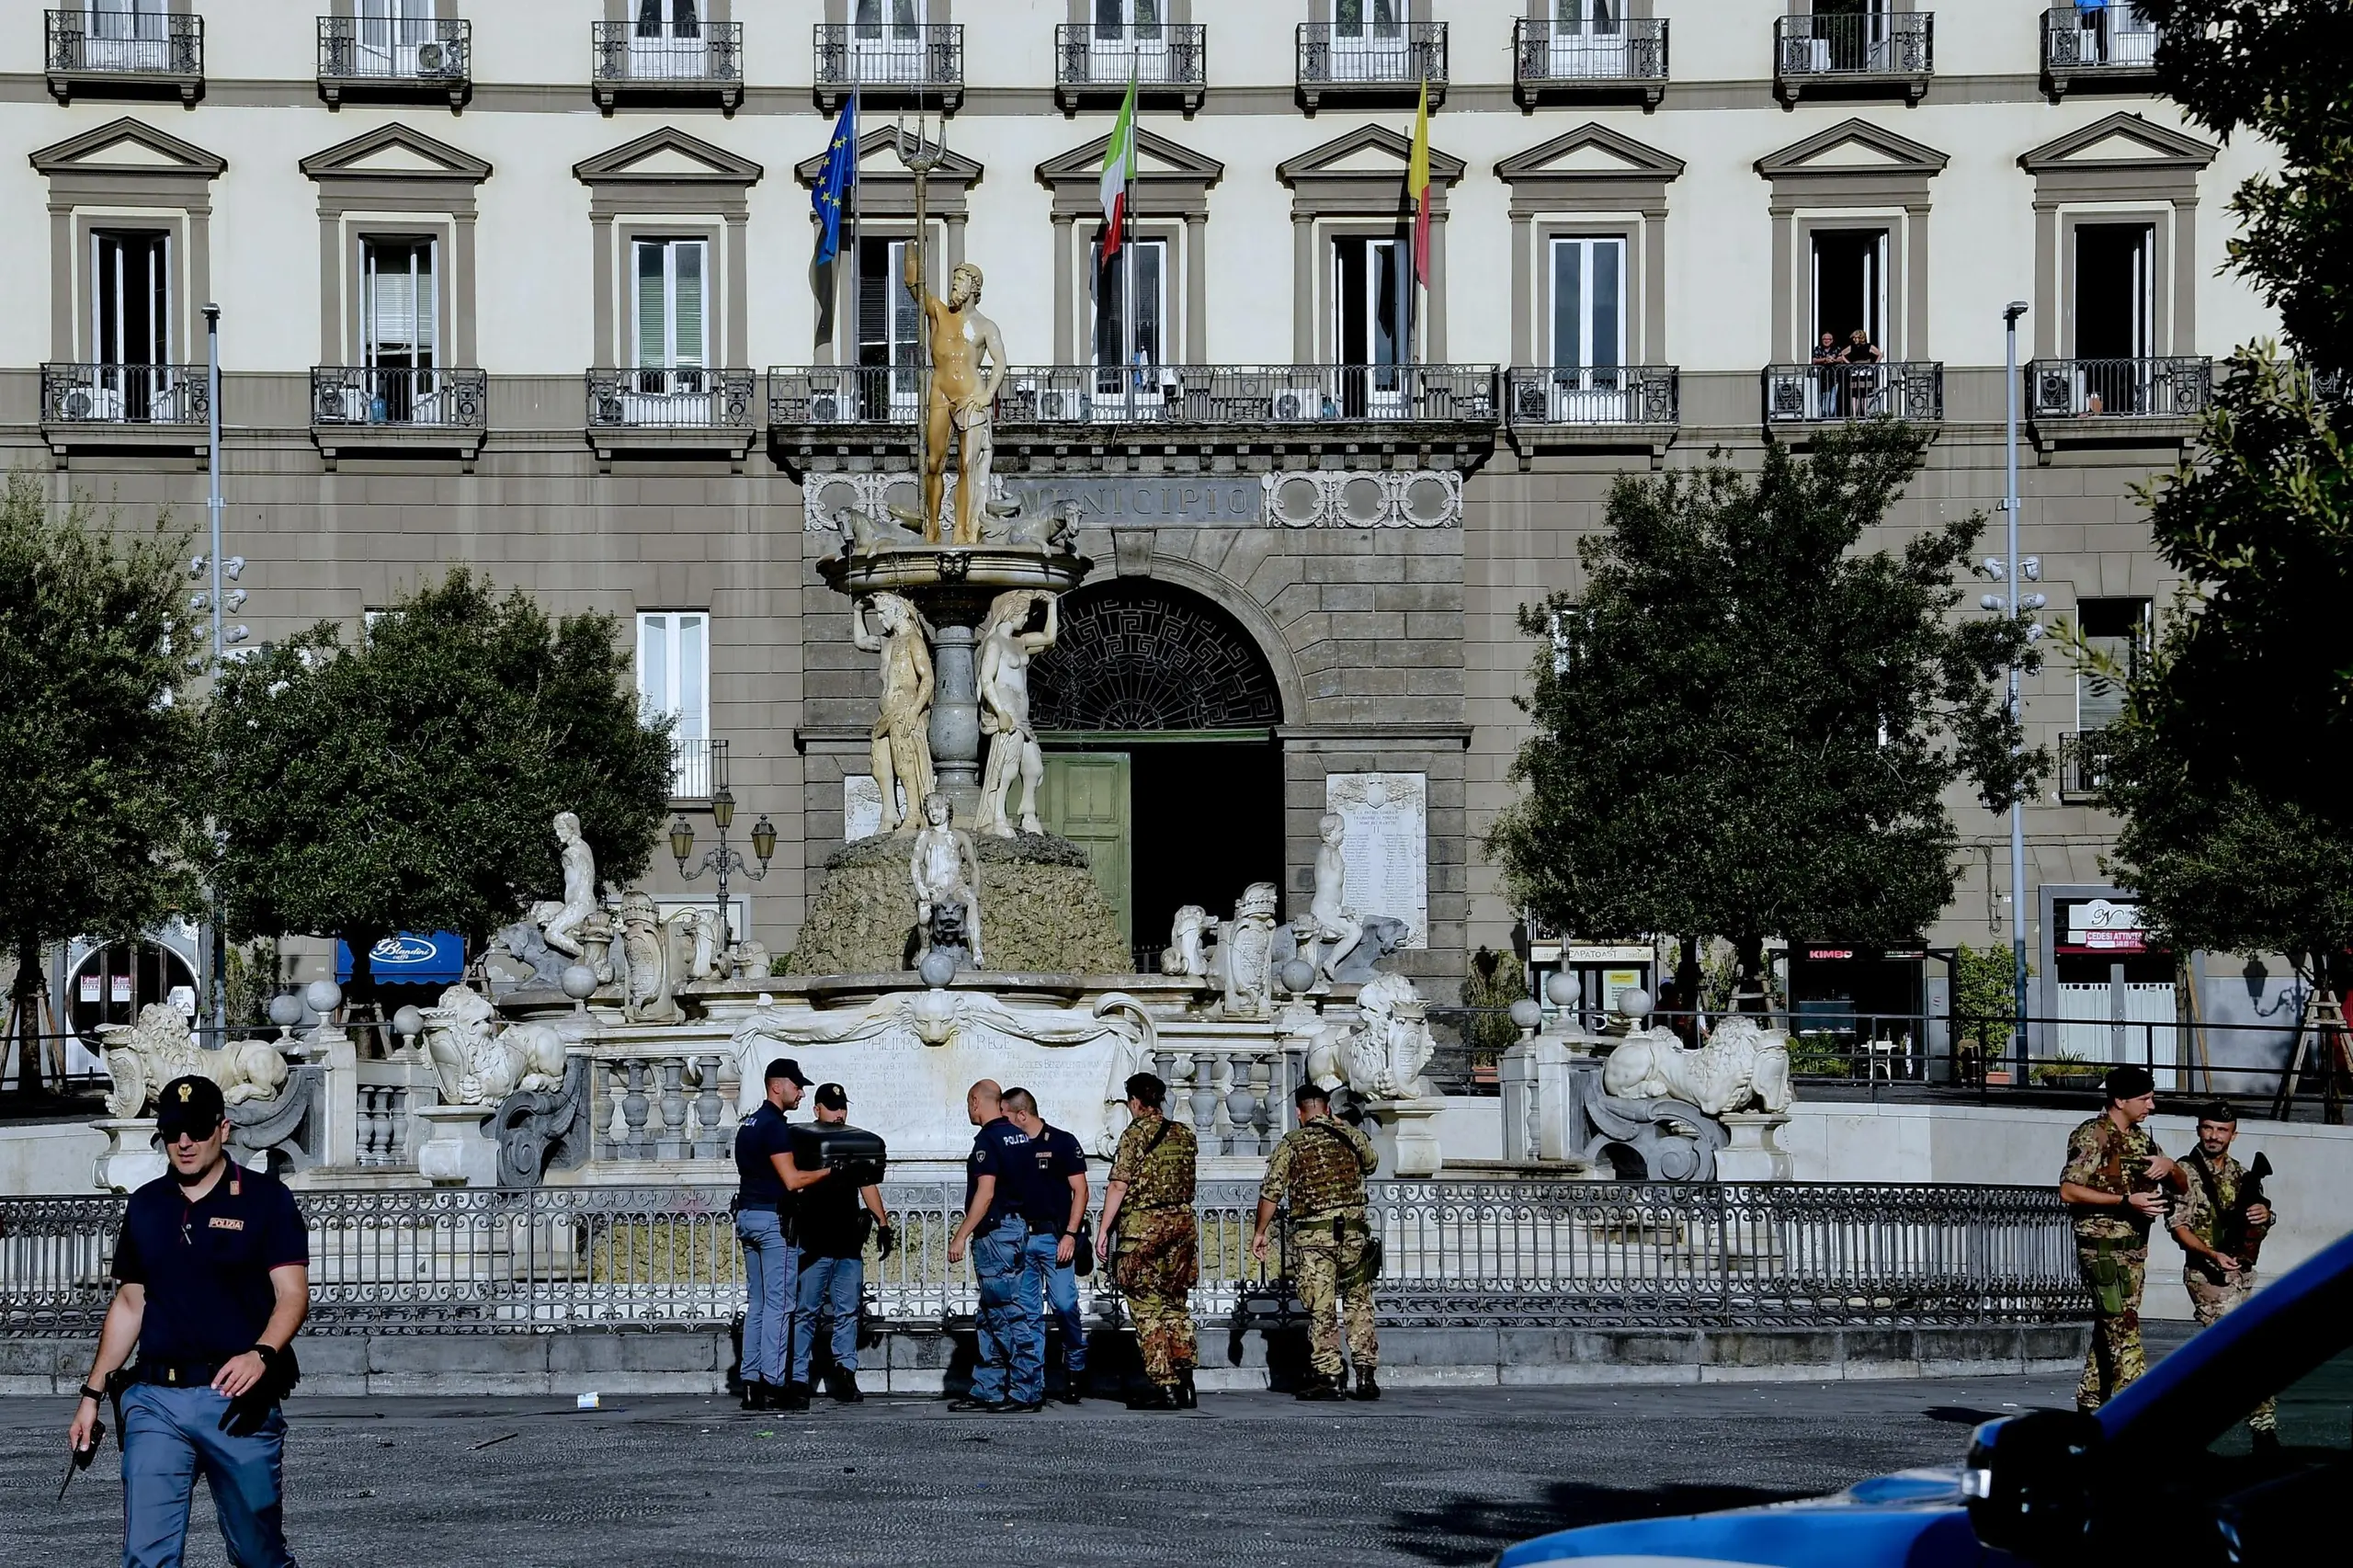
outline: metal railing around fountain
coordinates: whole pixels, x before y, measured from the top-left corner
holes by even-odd
[[[1414,1325],[1631,1327],[1810,1327],[2068,1322],[2088,1315],[2068,1220],[2052,1189],[1939,1185],[1692,1184],[1396,1181],[1373,1183],[1373,1210],[1388,1258],[1377,1295],[1382,1322]],[[540,1188],[537,1189],[338,1189],[299,1196],[311,1232],[312,1334],[518,1333],[657,1327],[724,1328],[743,1312],[741,1260],[722,1186]],[[108,1270],[124,1199],[95,1196],[0,1199],[0,1335],[81,1338],[95,1334],[112,1291]],[[891,1258],[868,1260],[868,1311],[882,1322],[915,1331],[968,1319],[978,1301],[968,1262],[949,1263],[946,1246],[962,1215],[961,1184],[887,1183],[882,1191],[900,1241]],[[1199,1191],[1201,1278],[1193,1304],[1203,1319],[1238,1323],[1294,1311],[1276,1260],[1261,1265],[1247,1254],[1256,1184],[1205,1183]],[[1082,1296],[1110,1293],[1099,1269]]]

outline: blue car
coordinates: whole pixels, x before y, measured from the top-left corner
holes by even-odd
[[[1975,1430],[1965,1463],[1873,1478],[1824,1499],[1682,1517],[1620,1522],[1564,1531],[1517,1544],[1499,1555],[1498,1568],[1574,1563],[1582,1568],[1989,1568],[2019,1563],[2184,1567],[2317,1563],[2353,1557],[2353,1249],[2349,1233],[2188,1342],[2094,1415],[2049,1409],[1987,1423]],[[2278,1400],[2279,1444],[2256,1449],[2244,1423],[2266,1396]]]

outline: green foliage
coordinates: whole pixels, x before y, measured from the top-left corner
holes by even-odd
[[[2048,1061],[2035,1065],[2029,1074],[2030,1081],[2049,1085],[2068,1086],[2081,1085],[2099,1082],[2102,1069],[2074,1052],[2060,1050]]]
[[[667,724],[644,724],[612,617],[585,612],[554,622],[531,600],[460,569],[394,606],[355,649],[326,621],[224,672],[211,709],[222,781],[216,810],[227,846],[216,876],[233,938],[298,932],[364,941],[394,930],[455,929],[475,942],[561,890],[560,851],[550,824],[558,811],[574,811],[597,856],[600,879],[622,886],[644,871],[666,807],[671,750]]]
[[[1954,959],[1951,1008],[1956,1039],[1997,1045],[2008,1040],[2015,1020],[2014,954],[2007,949],[1973,949],[1964,943],[1958,948]]]
[[[1918,531],[1894,551],[1857,549],[1923,462],[1923,437],[1884,421],[1825,434],[1804,461],[1773,442],[1753,481],[1717,462],[1695,473],[1620,481],[1610,497],[1607,532],[1580,541],[1586,588],[1521,610],[1522,630],[1541,641],[1524,706],[1535,722],[1512,771],[1527,791],[1487,838],[1518,898],[1555,928],[1599,937],[1664,932],[1726,937],[1756,973],[1761,939],[1773,934],[1889,946],[1909,941],[1949,903],[1955,834],[1940,796],[1959,778],[1972,779],[1990,806],[2004,806],[2040,773],[2041,754],[2011,755],[2018,733],[2004,715],[1999,683],[2013,655],[2034,666],[2018,621],[1950,614],[1961,597],[1953,581],[1983,527],[1977,516]]]
[[[0,490],[0,915],[6,957],[22,959],[49,942],[74,936],[122,937],[196,906],[197,888],[186,853],[201,751],[198,715],[176,696],[192,631],[181,610],[184,537],[161,515],[146,531],[122,530],[82,502],[54,507],[32,475],[16,471]]]
[[[1515,1044],[1520,1033],[1504,1010],[1529,994],[1522,967],[1516,957],[1482,947],[1472,956],[1459,993],[1464,1008],[1489,1009],[1468,1015],[1461,1028],[1465,1047],[1486,1061]]]
[[[267,939],[253,942],[248,948],[230,947],[224,949],[223,983],[227,1025],[231,1029],[260,1028],[267,1023],[266,1008],[283,979],[278,942]]]
[[[1797,1033],[1790,1042],[1790,1069],[1793,1075],[1814,1077],[1851,1076],[1854,1058],[1850,1049],[1842,1043],[1836,1035],[1828,1031],[1809,1030]]]

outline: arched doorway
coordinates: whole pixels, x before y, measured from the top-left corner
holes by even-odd
[[[198,1001],[196,975],[184,955],[159,942],[133,940],[104,943],[82,954],[73,964],[66,984],[66,1007],[72,1033],[94,1048],[102,1026],[134,1023],[141,1008],[158,1002],[170,1005],[193,1019]]]
[[[1032,718],[1048,756],[1040,814],[1049,829],[1086,846],[1144,969],[1165,944],[1176,910],[1188,903],[1225,916],[1245,885],[1283,876],[1282,767],[1273,731],[1282,718],[1279,685],[1255,641],[1235,618],[1203,595],[1149,580],[1117,579],[1077,589],[1060,600],[1058,644],[1031,667]]]

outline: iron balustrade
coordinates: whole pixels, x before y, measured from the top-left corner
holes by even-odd
[[[1448,23],[1389,21],[1368,17],[1358,23],[1303,23],[1297,26],[1296,77],[1298,88],[1310,93],[1358,87],[1392,90],[1416,88],[1426,82],[1436,96],[1448,82]]]
[[[1514,426],[1557,425],[1623,425],[1674,426],[1679,421],[1679,379],[1677,366],[1632,366],[1623,367],[1515,369],[1510,371],[1506,416]]]
[[[710,738],[674,736],[672,740],[671,799],[683,801],[706,801],[712,794],[713,743]]]
[[[964,82],[963,25],[874,23],[814,24],[815,80],[820,89],[888,89],[960,93]]]
[[[2211,360],[2202,357],[2147,357],[2121,358],[2040,359],[2029,362],[2025,373],[2029,416],[2035,419],[2114,417],[2184,419],[2200,417],[2211,404],[2213,377]]]
[[[2128,0],[2112,0],[2103,7],[2086,8],[2071,5],[2052,7],[2041,18],[2043,64],[2051,71],[2070,74],[2110,72],[2146,73],[2154,69],[2158,34],[2154,23]]]
[[[318,17],[318,76],[324,81],[339,81],[440,85],[466,80],[470,72],[471,21],[460,18],[421,18],[357,17],[345,16]]]
[[[2103,789],[2105,772],[2112,743],[2100,729],[2063,733],[2059,744],[2059,789],[2063,799],[2083,800],[2096,799]]]
[[[634,20],[592,22],[596,79],[600,85],[739,85],[743,82],[742,22]]]
[[[1516,83],[1523,87],[1590,82],[1663,81],[1668,76],[1668,22],[1665,18],[1619,18],[1606,22],[1597,20],[1589,29],[1544,18],[1515,20],[1513,42]]]
[[[1776,75],[1782,79],[1881,76],[1926,76],[1933,71],[1933,14],[1926,12],[1873,12],[1827,15],[1805,14],[1776,17]]]
[[[756,378],[749,370],[726,370],[693,368],[591,370],[585,377],[588,423],[591,427],[748,430],[755,425],[754,403]]]
[[[203,18],[198,16],[112,9],[48,10],[45,37],[48,69],[52,74],[145,75],[172,78],[198,77],[202,74]]]
[[[1377,1311],[1389,1325],[1673,1328],[2071,1323],[2088,1315],[2068,1217],[2053,1188],[1919,1185],[1372,1182],[1368,1215],[1385,1244]],[[665,1326],[722,1331],[742,1314],[745,1292],[726,1187],[679,1185],[531,1189],[338,1188],[297,1195],[310,1232],[311,1335],[506,1334]],[[124,1199],[97,1196],[0,1199],[0,1331],[16,1336],[85,1337],[97,1331],[113,1290],[108,1274]],[[868,1258],[868,1310],[883,1323],[915,1331],[959,1325],[975,1312],[979,1292],[968,1261],[949,1262],[946,1244],[962,1218],[961,1183],[887,1182],[881,1191],[900,1244],[889,1259]],[[1211,1181],[1197,1190],[1201,1266],[1194,1311],[1238,1327],[1295,1314],[1279,1255],[1261,1264],[1248,1254],[1257,1184]],[[1116,1312],[1107,1269],[1079,1282],[1083,1309]]]
[[[41,418],[47,424],[205,426],[210,415],[206,365],[74,364],[48,363],[41,368]]]
[[[1067,23],[1056,25],[1057,86],[1067,88],[1097,88],[1122,92],[1132,75],[1142,94],[1159,88],[1205,88],[1206,25],[1141,21],[1134,23]]]
[[[1192,427],[1405,422],[1461,423],[1492,426],[1497,418],[1497,371],[1491,366],[1412,364],[1381,366],[1119,366],[1014,367],[1007,369],[998,394],[995,415],[1000,426],[1145,425]],[[771,426],[914,425],[920,407],[920,373],[915,367],[779,367],[768,371]]]
[[[312,373],[312,421],[316,426],[362,426],[477,430],[486,428],[488,383],[485,370],[431,367],[363,366],[359,367],[315,367]]]
[[[844,366],[771,368],[768,371],[770,426],[915,425],[920,403],[922,370],[913,363],[895,366]]]
[[[1764,372],[1765,419],[1771,424],[1819,422],[1888,417],[1915,422],[1935,421],[1943,418],[1942,362],[1930,361],[1880,361],[1868,363],[1789,364],[1768,366]]]

